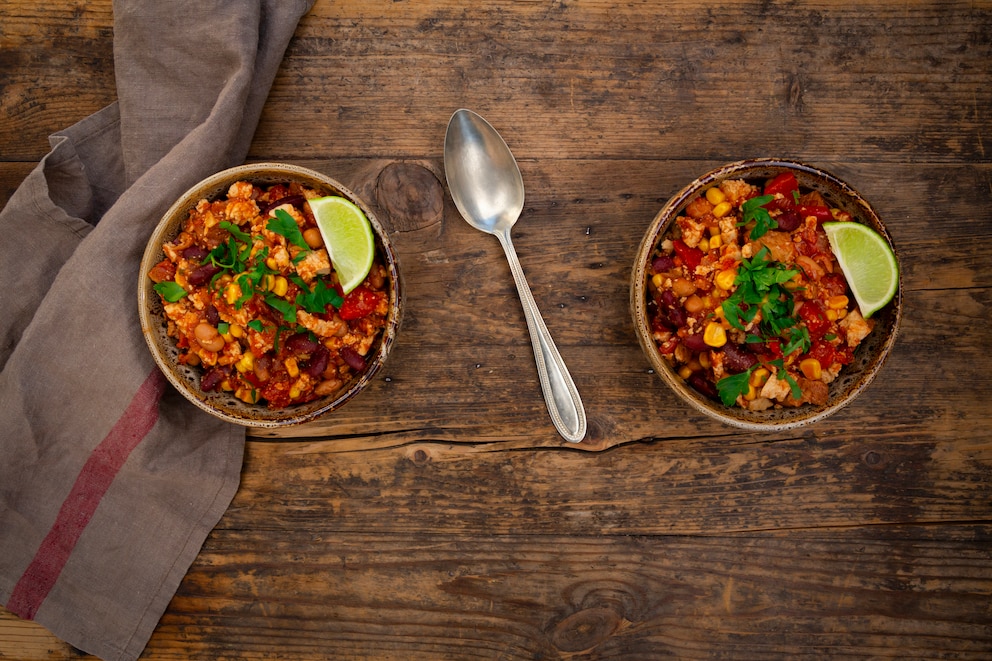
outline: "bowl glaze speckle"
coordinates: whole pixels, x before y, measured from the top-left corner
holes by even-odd
[[[728,407],[703,395],[687,384],[660,353],[652,335],[647,303],[649,294],[647,284],[649,261],[655,248],[669,233],[675,221],[689,202],[707,188],[728,179],[767,180],[785,171],[793,172],[802,188],[819,191],[830,205],[849,212],[855,221],[867,225],[882,235],[895,252],[890,236],[870,204],[853,188],[828,172],[799,162],[777,159],[754,159],[727,164],[703,175],[682,189],[665,204],[655,217],[642,238],[633,267],[630,286],[630,307],[639,344],[654,370],[679,398],[701,413],[732,426],[752,431],[772,431],[796,428],[825,418],[852,402],[876,377],[895,343],[902,310],[901,274],[899,288],[893,300],[872,316],[876,327],[856,350],[853,363],[845,366],[838,377],[830,384],[828,401],[822,406],[805,405],[793,408],[774,408],[763,411],[751,411],[736,407]]]
[[[383,365],[396,339],[400,324],[402,297],[397,257],[386,232],[367,204],[339,182],[316,171],[289,164],[262,163],[243,165],[219,172],[198,183],[181,196],[164,215],[151,236],[141,261],[138,288],[138,308],[143,334],[156,363],[173,386],[196,406],[223,420],[244,426],[270,428],[299,424],[313,420],[342,406],[364,390]],[[202,199],[219,199],[236,181],[246,181],[263,186],[294,181],[328,195],[339,195],[355,203],[366,215],[374,231],[377,252],[389,275],[389,312],[384,329],[366,357],[368,366],[337,392],[310,402],[279,409],[269,409],[263,404],[248,404],[225,392],[204,392],[198,387],[202,370],[179,363],[175,340],[168,336],[160,298],[147,274],[164,256],[162,245],[178,234],[191,209]]]

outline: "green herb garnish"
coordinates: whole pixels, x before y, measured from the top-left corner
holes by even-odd
[[[289,242],[305,251],[309,251],[309,246],[305,241],[295,221],[290,214],[283,209],[276,209],[275,216],[268,221],[266,228],[271,231],[284,237]]]
[[[736,290],[721,305],[726,318],[733,327],[743,331],[761,314],[756,334],[749,334],[745,340],[750,343],[764,342],[781,336],[783,332],[797,324],[796,318],[792,316],[793,310],[792,294],[782,285],[794,277],[798,272],[777,261],[765,259],[768,254],[768,247],[763,247],[752,258],[742,261],[735,280]],[[791,339],[801,346],[800,339],[796,337]],[[808,345],[808,333],[805,340]]]
[[[244,243],[251,243],[251,239],[250,235],[244,232],[236,225],[228,221],[221,221],[219,226],[227,230],[234,237],[238,240]]]
[[[770,230],[778,227],[777,223],[763,206],[775,198],[771,195],[765,195],[747,200],[742,206],[742,220],[737,224],[740,226],[746,225],[750,222],[755,222],[754,226],[751,230],[749,236],[752,241],[762,236]]]
[[[323,281],[319,280],[315,282],[313,291],[306,289],[297,295],[295,303],[311,314],[316,314],[324,312],[329,304],[336,308],[340,308],[343,303],[343,299],[338,294],[335,289],[327,285]]]
[[[261,320],[257,319],[254,319],[248,322],[247,327],[260,333],[264,331],[264,326]]]
[[[296,306],[288,301],[270,293],[265,296],[265,302],[271,307],[279,311],[286,322],[292,324],[296,324]]]
[[[226,322],[220,322],[217,326],[217,330],[219,334],[223,335],[229,332],[230,328],[230,324]]]
[[[716,385],[720,399],[725,406],[732,406],[736,401],[738,396],[746,394],[749,389],[749,380],[752,373],[758,365],[755,365],[740,373],[725,377],[716,382]]]
[[[162,298],[168,302],[176,302],[188,295],[188,292],[180,285],[173,281],[164,281],[153,285],[153,289],[162,296]]]

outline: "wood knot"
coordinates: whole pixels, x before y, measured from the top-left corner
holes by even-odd
[[[557,624],[551,634],[552,643],[560,650],[566,652],[580,652],[591,649],[605,641],[621,626],[622,618],[612,609],[607,607],[599,606],[580,610],[566,617]]]
[[[411,163],[392,163],[384,168],[379,175],[376,187],[376,196],[379,207],[389,215],[392,227],[399,231],[410,231],[420,229],[440,221],[443,216],[444,190],[435,174],[423,166]]]

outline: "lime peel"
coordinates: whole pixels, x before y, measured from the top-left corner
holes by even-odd
[[[374,234],[369,220],[359,207],[349,200],[339,196],[326,196],[308,201],[344,294],[351,293],[368,275],[374,262],[375,250]]]
[[[831,247],[864,318],[868,318],[892,300],[898,288],[899,270],[895,255],[885,238],[868,226],[849,221],[823,223],[822,227],[827,235]]]

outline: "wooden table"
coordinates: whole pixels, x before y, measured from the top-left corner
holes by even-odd
[[[992,2],[618,2],[598,0],[465,3],[460,0],[320,0],[302,22],[271,93],[249,159],[300,162],[336,176],[377,206],[399,250],[407,293],[403,327],[393,356],[369,392],[325,420],[281,434],[250,432],[240,491],[180,586],[143,659],[756,658],[989,658],[992,653],[992,329]],[[637,347],[627,306],[628,279],[637,242],[657,210],[679,187],[717,164],[757,156],[791,157],[823,167],[858,187],[886,221],[903,260],[905,315],[900,338],[880,378],[851,407],[805,429],[777,434],[744,433],[705,419],[674,399]],[[0,183],[4,201],[48,149],[47,136],[114,101],[111,4],[11,1],[0,12]],[[527,189],[526,209],[513,237],[537,301],[585,400],[589,437],[576,447],[557,437],[542,402],[523,316],[499,244],[461,221],[443,185],[442,144],[447,118],[460,106],[478,110],[500,130],[519,160]],[[75,659],[80,655],[39,627],[0,610],[0,659]]]

